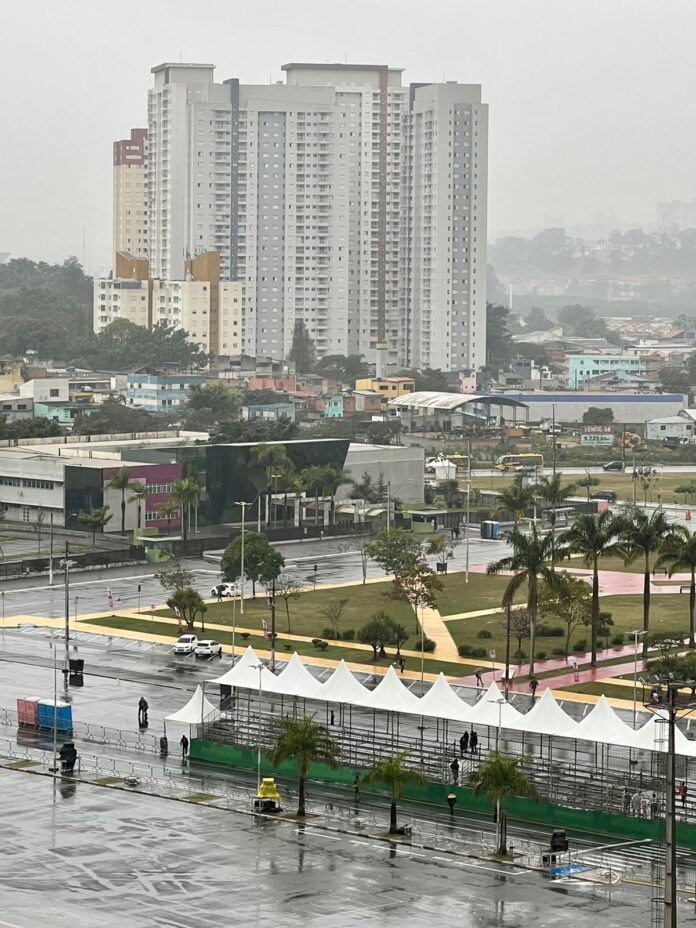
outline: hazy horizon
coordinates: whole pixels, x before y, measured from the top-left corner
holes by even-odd
[[[687,90],[695,84],[691,37],[696,27],[696,6],[687,0],[673,0],[667,8],[646,0],[615,0],[609,5],[593,0],[490,0],[486,4],[469,0],[355,2],[348,8],[331,8],[314,0],[252,8],[204,0],[194,4],[153,0],[139,7],[108,1],[66,0],[5,7],[0,42],[4,89],[0,227],[0,251],[53,262],[73,253],[82,258],[83,224],[86,231],[86,265],[91,270],[107,267],[111,258],[111,142],[146,124],[146,98],[153,66],[167,60],[214,62],[218,81],[233,76],[248,84],[281,80],[280,65],[293,60],[385,63],[405,69],[403,82],[447,79],[482,84],[484,101],[490,105],[489,229],[493,232],[535,229],[559,219],[569,226],[593,225],[599,213],[617,217],[618,222],[653,223],[657,201],[696,198],[693,158],[696,102]]]

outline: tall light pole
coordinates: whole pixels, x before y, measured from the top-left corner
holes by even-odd
[[[54,537],[53,530],[53,520],[54,514],[52,509],[50,512],[50,523],[49,546],[49,586],[53,586],[54,579],[53,572],[53,541]]]
[[[246,506],[249,504],[245,501],[237,501],[236,504],[240,506],[242,510],[241,546],[240,582],[240,615],[244,615],[244,577],[245,529],[245,516]]]
[[[274,496],[271,508],[272,510],[272,519],[271,519],[273,527],[275,527],[277,522],[276,517],[276,504],[275,497],[277,497],[278,491],[278,480],[283,474],[277,474],[273,473],[269,475],[275,481]]]
[[[552,472],[554,477],[556,474],[556,431],[555,426],[556,422],[555,411],[555,403],[552,403]]]
[[[386,512],[387,520],[386,529],[388,533],[391,528],[391,483],[389,480],[387,483],[387,514]]]
[[[637,658],[638,638],[646,634],[645,630],[634,629],[631,632],[634,638],[634,675],[633,698],[633,723],[634,729],[636,728],[637,718]]]
[[[261,709],[262,689],[262,672],[264,668],[264,665],[261,661],[258,665],[254,665],[254,669],[258,669],[259,673],[259,697],[258,718],[257,741],[257,791],[260,791],[261,785],[261,741],[262,719]]]
[[[469,572],[470,548],[469,531],[471,496],[471,439],[468,440],[467,465],[467,490],[465,532],[465,583],[468,584],[469,580]]]
[[[63,671],[66,688],[68,683],[69,665],[70,616],[70,603],[69,576],[70,568],[76,566],[76,562],[69,560],[69,542],[65,542],[65,556],[60,563],[60,567],[64,570],[65,578],[65,630],[64,634],[65,638],[64,666]]]

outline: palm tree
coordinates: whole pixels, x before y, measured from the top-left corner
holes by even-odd
[[[277,443],[260,443],[252,449],[249,461],[251,467],[262,467],[266,473],[266,492],[270,496],[272,483],[273,473],[285,478],[295,469],[293,463],[289,457],[285,445]]]
[[[539,478],[536,485],[536,492],[541,497],[551,506],[551,519],[550,517],[552,541],[555,535],[556,513],[557,507],[575,493],[577,488],[577,484],[573,483],[562,485],[562,476],[559,472],[550,477],[546,476]],[[552,563],[555,563],[555,544],[552,544],[551,555]]]
[[[534,494],[532,489],[528,487],[523,487],[520,480],[516,479],[511,485],[507,487],[500,493],[495,513],[508,512],[512,514],[515,527],[525,516],[527,511],[533,503],[534,498]]]
[[[107,485],[108,488],[117,490],[121,492],[121,533],[125,533],[125,525],[126,503],[125,494],[131,483],[131,477],[129,469],[124,464],[111,479]]]
[[[335,498],[337,492],[340,486],[353,483],[353,479],[348,471],[337,465],[328,464],[323,467],[324,478],[323,493],[331,497],[330,524],[334,524],[336,507]]]
[[[202,489],[194,478],[188,477],[175,482],[172,487],[172,497],[179,502],[181,508],[182,520],[183,541],[186,543],[188,536],[188,532],[190,520],[190,505],[196,503],[200,496]]]
[[[524,757],[509,759],[496,752],[491,752],[469,776],[469,782],[473,789],[475,795],[485,795],[495,804],[497,815],[498,842],[497,855],[507,856],[507,802],[510,796],[527,797],[539,802],[539,794],[529,780],[518,768],[528,760]]]
[[[171,496],[165,501],[157,506],[157,512],[160,517],[164,517],[167,522],[167,535],[171,534],[171,521],[174,516],[180,509],[180,505],[175,498]]]
[[[275,768],[287,760],[293,760],[297,764],[299,777],[298,790],[298,816],[305,816],[305,783],[312,763],[323,763],[335,768],[341,750],[339,745],[329,734],[327,729],[310,718],[298,719],[283,718],[276,721],[276,738],[274,746],[269,755],[271,762]]]
[[[376,783],[383,783],[391,789],[391,800],[389,834],[398,834],[397,817],[397,804],[400,800],[405,786],[410,785],[425,785],[427,781],[423,775],[414,770],[410,769],[404,765],[404,759],[408,755],[404,752],[388,758],[377,761],[364,777],[362,783],[367,786]]]
[[[621,523],[619,538],[620,550],[626,565],[642,557],[644,566],[643,611],[643,627],[645,634],[643,638],[643,656],[647,655],[648,645],[647,639],[650,625],[650,603],[651,599],[650,580],[650,555],[657,552],[674,531],[662,509],[654,509],[650,515],[634,507],[627,515],[620,517]]]
[[[140,531],[142,519],[142,504],[145,500],[147,495],[147,487],[145,483],[138,481],[134,481],[130,484],[130,488],[133,494],[129,499],[128,502],[137,502],[137,529]]]
[[[696,645],[695,638],[696,594],[696,534],[692,534],[684,525],[673,526],[673,531],[664,541],[656,566],[663,567],[669,565],[669,576],[672,577],[674,573],[681,571],[690,572],[689,623],[689,648],[693,649]]]
[[[92,508],[88,510],[79,512],[76,519],[89,531],[92,533],[92,547],[96,546],[96,532],[104,527],[113,517],[109,510],[109,505],[104,507]]]
[[[591,665],[596,667],[597,653],[597,638],[599,622],[599,583],[598,574],[600,557],[622,551],[616,540],[622,526],[621,520],[609,511],[604,511],[596,517],[590,514],[580,515],[569,530],[559,537],[560,549],[556,552],[563,557],[573,554],[580,555],[585,565],[593,569],[591,620]]]
[[[315,525],[319,526],[319,496],[323,492],[326,480],[323,465],[312,465],[303,470],[301,474],[302,482],[306,493],[315,495]]]
[[[501,559],[488,565],[487,572],[491,576],[505,570],[516,571],[509,581],[502,598],[502,605],[505,610],[512,605],[516,592],[527,583],[527,608],[529,615],[530,637],[530,648],[529,671],[530,675],[534,673],[536,622],[538,610],[538,580],[543,580],[551,591],[560,591],[561,582],[553,567],[548,565],[553,547],[553,540],[551,534],[539,534],[536,524],[533,524],[531,534],[525,535],[516,528],[505,536],[513,550],[512,555]]]

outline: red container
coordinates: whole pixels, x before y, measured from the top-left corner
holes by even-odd
[[[17,706],[18,722],[20,725],[36,727],[38,722],[38,709],[39,697],[25,697],[27,698],[17,700]]]

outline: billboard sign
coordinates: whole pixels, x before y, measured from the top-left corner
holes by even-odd
[[[614,428],[610,425],[583,425],[581,428],[581,446],[612,446],[614,441]]]

